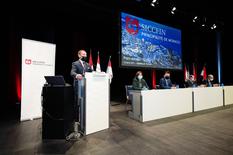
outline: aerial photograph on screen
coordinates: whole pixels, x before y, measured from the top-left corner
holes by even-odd
[[[182,63],[181,40],[181,30],[177,29],[163,25],[147,20],[128,14],[122,12],[121,15],[121,66],[141,67],[148,68],[173,69],[182,69]]]

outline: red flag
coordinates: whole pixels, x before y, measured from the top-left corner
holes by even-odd
[[[152,88],[155,89],[156,89],[156,72],[153,68],[152,73]]]
[[[203,80],[206,80],[207,76],[206,69],[206,67],[205,64],[202,70],[201,75],[203,78]]]
[[[184,80],[187,81],[185,80],[189,79],[189,72],[185,64],[184,69]]]
[[[96,72],[101,72],[100,62],[99,53],[98,51],[97,63],[96,70]]]
[[[91,65],[92,71],[93,69],[94,71],[93,66],[92,53],[90,49],[89,62],[90,67]]]
[[[111,62],[111,56],[109,57],[108,66],[106,71],[107,75],[108,73],[110,78],[110,84],[113,77],[112,67]]]
[[[196,67],[194,63],[193,64],[193,74],[195,81],[197,78]]]

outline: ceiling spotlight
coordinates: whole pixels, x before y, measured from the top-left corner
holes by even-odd
[[[213,28],[215,29],[217,27],[216,24],[213,24]]]
[[[200,26],[204,27],[206,23],[206,17],[204,17],[203,20],[203,24]]]
[[[197,19],[197,17],[196,15],[193,19],[194,24],[195,23]]]
[[[198,17],[196,15],[193,19],[193,22],[197,22],[196,21]]]
[[[172,14],[175,14],[176,8],[177,7],[173,7],[171,11]]]
[[[155,4],[158,4],[158,0],[152,0],[151,5],[153,7],[155,7]]]
[[[213,24],[211,27],[211,29],[215,29],[217,27],[216,24]]]
[[[176,9],[176,7],[173,7],[172,9],[173,13]]]

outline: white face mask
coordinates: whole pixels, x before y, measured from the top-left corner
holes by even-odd
[[[140,80],[144,77],[141,75],[139,75],[138,78]]]

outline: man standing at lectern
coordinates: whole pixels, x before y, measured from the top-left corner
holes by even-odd
[[[87,54],[85,50],[79,50],[77,54],[79,59],[76,61],[72,63],[71,75],[74,79],[75,81],[78,80],[82,80],[84,76],[85,72],[92,72],[92,70],[90,66],[87,62],[85,62],[87,58]]]
[[[74,79],[74,84],[73,82],[75,94],[75,103],[76,117],[76,121],[78,121],[81,125],[81,131],[82,129],[82,123],[84,120],[84,111],[83,107],[84,99],[84,78],[85,72],[92,72],[91,66],[86,62],[87,54],[85,50],[79,50],[77,53],[77,55],[79,59],[76,61],[72,63],[71,75]]]

